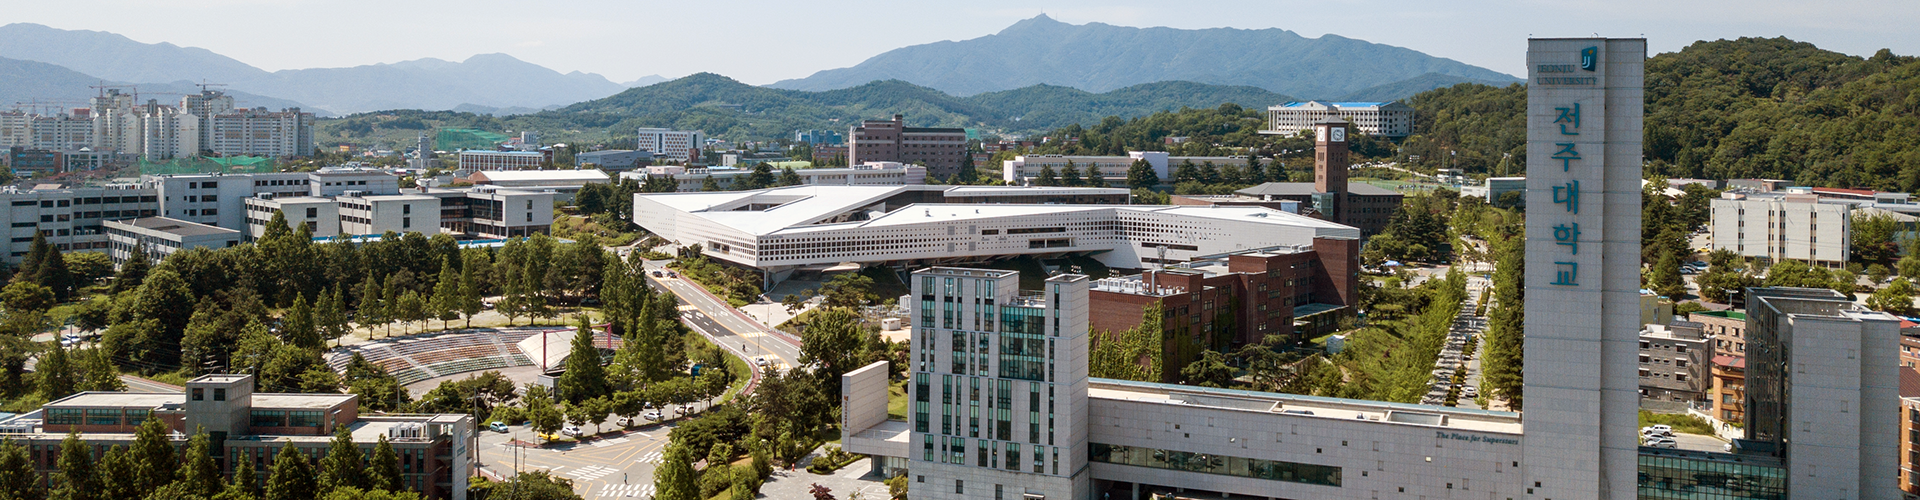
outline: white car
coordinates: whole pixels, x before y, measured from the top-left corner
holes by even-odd
[[[1661,437],[1652,437],[1643,441],[1642,446],[1656,448],[1674,449],[1677,448],[1677,442],[1672,439]]]
[[[1671,437],[1673,434],[1671,427],[1667,425],[1652,425],[1641,429],[1642,435],[1645,436],[1654,436]]]
[[[633,421],[631,417],[620,417],[616,420],[616,424],[622,427],[627,427],[631,425]]]
[[[563,427],[561,431],[562,435],[578,437],[583,435],[583,431],[576,425],[568,424]]]
[[[656,410],[654,411],[649,411],[643,414],[642,417],[648,420],[657,421],[661,420],[661,413]]]
[[[760,357],[755,359],[756,366],[763,367],[768,366],[768,361],[764,357]]]

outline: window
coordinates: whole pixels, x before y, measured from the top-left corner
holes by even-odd
[[[402,222],[403,222],[402,227],[405,228],[411,228],[411,217],[403,217]]]
[[[307,207],[306,210],[306,218],[317,218],[317,207]]]
[[[213,392],[213,401],[226,401],[226,388],[215,388]]]
[[[284,412],[277,410],[261,410],[257,409],[250,412],[250,425],[254,427],[279,427],[284,426]]]
[[[191,399],[194,401],[202,401],[204,398],[204,388],[193,388],[191,391]]]
[[[402,206],[403,210],[403,214],[410,214],[411,212],[411,204],[403,204]]]
[[[955,494],[964,494],[964,480],[958,480],[957,478],[955,485]]]

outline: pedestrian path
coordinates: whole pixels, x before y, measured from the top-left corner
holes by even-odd
[[[657,452],[652,452],[635,461],[636,463],[645,464],[650,464],[648,463],[657,464],[663,462],[663,452],[655,451]]]
[[[617,445],[629,442],[629,438],[623,437],[617,438],[596,440],[590,443],[592,446],[599,447],[603,447]]]
[[[590,466],[581,468],[566,473],[566,475],[571,476],[581,481],[592,481],[613,473],[619,472],[619,470],[614,468],[599,466]]]
[[[602,488],[597,495],[597,498],[650,498],[654,492],[655,488],[653,484],[609,484]]]
[[[1420,404],[1433,405],[1447,405],[1447,396],[1454,390],[1452,379],[1456,372],[1467,370],[1465,351],[1469,338],[1478,338],[1484,336],[1485,320],[1475,315],[1479,296],[1486,293],[1487,285],[1477,277],[1468,277],[1467,297],[1462,299],[1460,309],[1450,328],[1445,342],[1435,361],[1436,366],[1431,375],[1429,389],[1422,399]]]

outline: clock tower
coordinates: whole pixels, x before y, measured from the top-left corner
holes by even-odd
[[[1331,118],[1314,124],[1316,135],[1315,176],[1316,208],[1329,220],[1338,222],[1347,220],[1344,213],[1347,202],[1349,166],[1347,135],[1349,131],[1348,123],[1345,119]],[[1326,199],[1329,203],[1317,203]]]

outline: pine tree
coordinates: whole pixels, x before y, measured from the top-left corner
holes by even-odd
[[[122,263],[111,288],[111,293],[117,295],[123,292],[135,289],[144,281],[151,268],[151,260],[144,244],[136,245],[126,261]]]
[[[399,285],[398,274],[389,275],[385,281],[381,296],[383,300],[381,305],[383,322],[387,332],[387,336],[391,338],[391,327],[393,322],[403,320],[405,311],[399,307],[403,292]]]
[[[403,490],[402,473],[396,453],[385,435],[381,435],[366,470],[365,474],[369,488],[374,490],[399,491]]]
[[[179,465],[179,461],[169,437],[170,431],[167,425],[156,416],[150,416],[140,426],[129,449],[129,458],[132,466],[135,491],[145,492],[152,491],[173,481],[176,475],[175,470]]]
[[[319,485],[314,470],[305,455],[298,452],[290,440],[275,457],[270,475],[262,499],[267,500],[307,500],[320,493]]]
[[[36,367],[36,373],[40,381],[40,389],[42,396],[51,401],[66,397],[77,392],[77,383],[73,365],[65,348],[56,343],[51,342],[40,363]]]
[[[395,304],[395,318],[402,322],[403,334],[409,333],[411,323],[427,319],[425,301],[417,291],[407,290]]]
[[[383,301],[383,290],[378,279],[370,274],[363,282],[357,309],[358,320],[361,327],[368,330],[368,335],[371,339],[373,326],[385,321]]]
[[[478,314],[484,310],[477,274],[476,265],[463,266],[460,279],[460,294],[457,307],[466,322],[466,326],[470,329],[472,317]]]
[[[670,444],[660,467],[655,472],[656,500],[701,500],[700,490],[690,454],[682,444]]]
[[[803,180],[792,167],[783,167],[779,182],[780,186],[794,186],[802,184]]]
[[[221,471],[214,461],[209,436],[203,431],[195,434],[191,439],[185,452],[186,466],[180,469],[179,483],[184,483],[189,493],[210,498],[223,490]]]
[[[348,324],[342,290],[340,284],[335,284],[330,293],[324,293],[319,296],[318,304],[315,311],[315,321],[323,341],[336,341],[346,335]]]
[[[582,315],[572,342],[569,356],[565,364],[566,370],[556,382],[562,398],[571,403],[578,403],[607,394],[606,375],[598,349],[593,346],[594,330],[587,316]]]
[[[715,192],[723,190],[713,176],[709,175],[702,180],[702,184],[701,191],[706,192]]]
[[[100,493],[96,498],[104,500],[139,498],[145,497],[145,492],[136,489],[136,471],[129,449],[118,445],[112,445],[101,457],[95,469],[100,477]]]
[[[461,292],[462,285],[459,274],[455,271],[452,258],[448,257],[443,262],[428,309],[430,318],[442,320],[443,324],[443,330],[447,328],[447,322],[458,317],[458,311],[461,299]]]
[[[1059,180],[1056,173],[1050,165],[1043,165],[1043,166],[1037,177],[1032,184],[1036,186],[1056,186],[1060,184]]]
[[[29,251],[22,259],[16,270],[15,281],[35,282],[38,278],[41,265],[53,248],[47,243],[44,233],[36,232],[30,244]]]
[[[0,498],[11,500],[39,500],[44,496],[39,475],[34,469],[34,465],[25,446],[10,439],[0,440]]]
[[[348,427],[340,426],[331,442],[328,452],[320,463],[318,478],[322,491],[345,487],[366,489],[367,483],[365,473],[364,457],[352,440],[352,436]],[[279,468],[276,463],[276,476]]]
[[[56,248],[50,251],[38,267],[35,281],[53,291],[57,300],[63,302],[69,300],[75,291],[74,279],[61,252]]]
[[[249,459],[241,459],[227,485],[225,490],[213,500],[258,500],[262,494],[259,478],[253,466],[253,461]]]
[[[295,293],[294,301],[287,311],[284,317],[284,327],[282,331],[282,338],[289,344],[306,349],[320,349],[324,345],[315,320],[314,310],[309,305],[303,294]]]
[[[1269,181],[1266,171],[1256,153],[1249,151],[1247,158],[1247,164],[1245,168],[1246,182],[1253,184],[1260,184]]]
[[[1083,185],[1083,179],[1080,170],[1070,159],[1060,173],[1061,178],[1059,183],[1063,186],[1076,187]]]
[[[101,496],[101,478],[97,477],[92,454],[92,447],[80,439],[77,432],[72,432],[62,441],[57,466],[59,470],[59,487],[52,493],[51,498],[63,500],[108,500]]]
[[[961,164],[954,178],[952,183],[958,185],[972,185],[981,183],[980,175],[973,160],[973,155],[970,151],[962,154]]]

